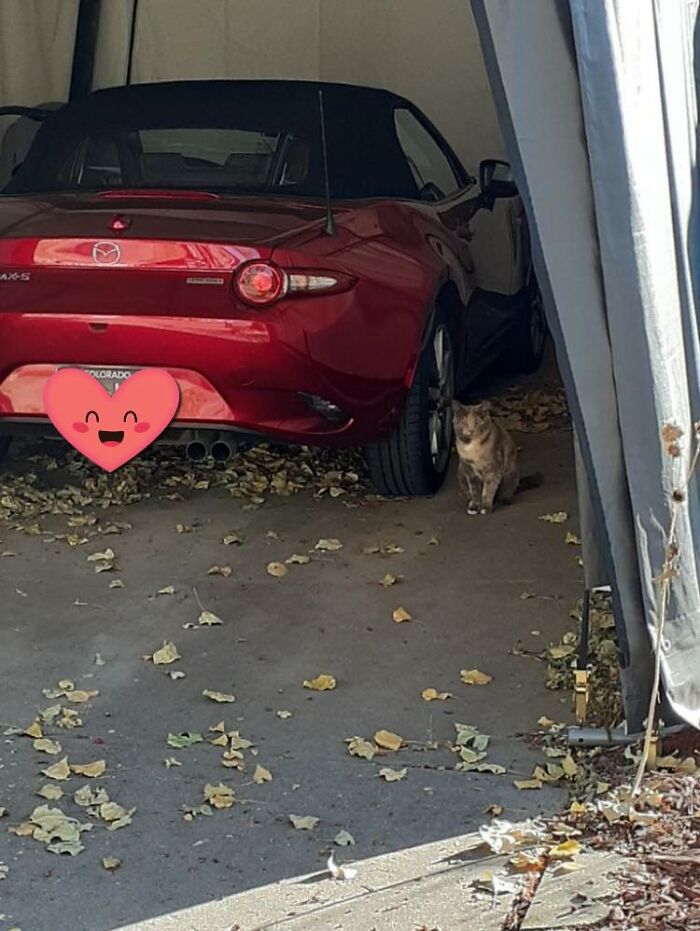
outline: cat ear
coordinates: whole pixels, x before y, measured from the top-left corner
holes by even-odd
[[[491,412],[491,402],[488,400],[483,400],[479,405],[480,410],[484,413],[487,414]]]
[[[457,400],[453,399],[451,404],[452,410],[454,414],[460,414],[464,410],[465,406]]]

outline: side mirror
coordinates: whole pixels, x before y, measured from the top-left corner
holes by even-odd
[[[495,199],[512,197],[517,195],[518,191],[512,176],[510,164],[502,160],[494,159],[485,159],[480,162],[479,171],[479,178],[482,201],[487,209],[492,209]]]

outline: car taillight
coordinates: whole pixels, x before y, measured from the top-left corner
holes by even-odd
[[[258,306],[272,304],[286,293],[289,285],[288,276],[283,270],[272,264],[263,262],[253,262],[242,266],[238,271],[234,279],[234,288],[236,293],[244,302]]]
[[[344,274],[322,270],[286,270],[270,262],[259,262],[253,261],[241,266],[236,273],[233,280],[234,293],[246,303],[256,306],[268,306],[285,297],[289,298],[336,293],[348,290],[355,284],[355,279]]]

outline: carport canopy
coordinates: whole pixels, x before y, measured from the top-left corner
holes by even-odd
[[[653,677],[654,645],[659,639],[666,723],[676,718],[700,728],[700,589],[695,554],[700,532],[700,501],[694,476],[679,507],[672,494],[682,487],[694,452],[694,418],[700,418],[700,346],[697,323],[698,250],[697,111],[695,60],[698,0],[471,0],[441,0],[438,10],[417,0],[298,0],[292,5],[280,0],[197,0],[0,0],[0,104],[53,105],[90,89],[133,81],[233,77],[319,78],[385,86],[415,100],[444,131],[471,171],[481,157],[507,153],[526,206],[534,247],[534,259],[574,420],[579,456],[579,490],[587,587],[610,584],[613,592],[628,729],[638,730],[646,717]],[[1,121],[0,178],[6,178],[22,148],[23,125]],[[668,605],[661,612],[656,579],[664,562],[674,507],[676,555]],[[678,457],[666,454],[660,434],[667,423],[683,430]]]

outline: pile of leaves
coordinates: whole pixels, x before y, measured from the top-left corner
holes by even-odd
[[[594,592],[591,597],[589,644],[589,661],[591,666],[590,687],[589,724],[596,726],[615,726],[625,717],[620,686],[619,661],[611,596],[605,592]],[[565,633],[560,642],[549,646],[542,656],[547,665],[546,687],[553,690],[565,689],[573,693],[574,677],[572,665],[579,651],[583,599],[579,599],[570,613],[570,617],[577,622],[576,630]]]
[[[490,399],[493,414],[510,430],[527,433],[537,433],[552,428],[561,428],[569,425],[570,421],[568,406],[564,389],[558,387],[551,390],[539,389],[524,394],[517,389],[509,390],[503,394]]]
[[[155,447],[142,456],[124,465],[114,474],[107,473],[74,451],[52,444],[47,444],[40,452],[29,446],[28,468],[20,472],[5,473],[0,491],[0,518],[15,529],[31,534],[44,534],[42,519],[58,515],[79,532],[53,536],[75,546],[102,532],[121,532],[108,521],[98,518],[97,512],[153,498],[182,500],[189,492],[217,487],[224,489],[234,498],[244,499],[248,508],[260,507],[270,495],[287,496],[309,490],[318,496],[357,498],[368,490],[363,458],[353,451],[338,451],[297,447],[281,450],[264,445],[238,451],[227,463],[190,463],[178,448]]]

